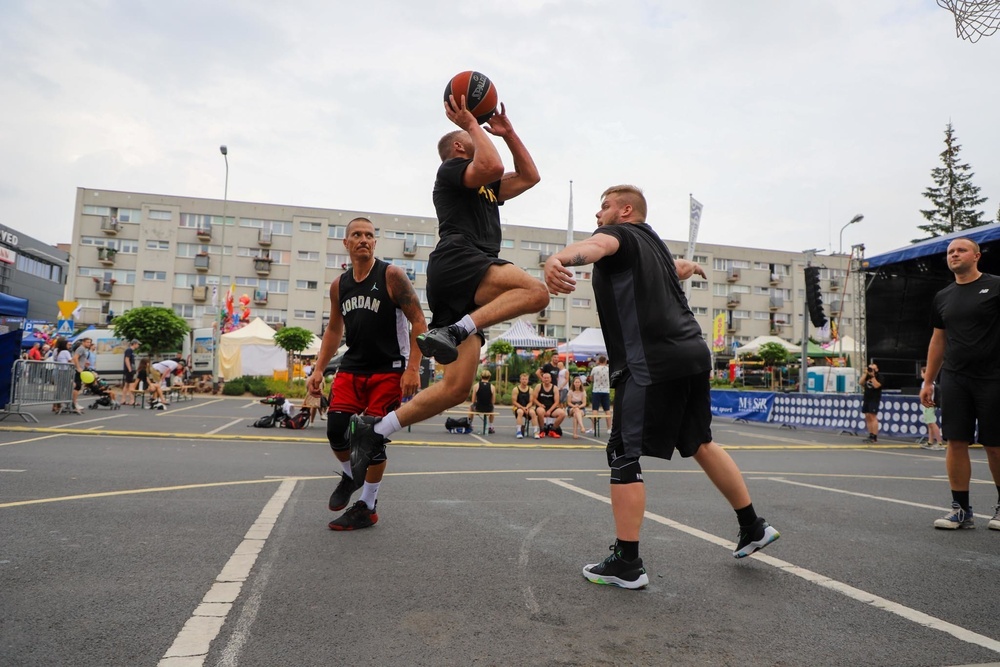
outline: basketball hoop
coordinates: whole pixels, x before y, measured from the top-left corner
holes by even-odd
[[[938,5],[952,12],[955,18],[957,36],[975,43],[980,37],[993,35],[1000,27],[1000,0],[937,0]]]

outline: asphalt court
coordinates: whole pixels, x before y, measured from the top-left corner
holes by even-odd
[[[713,431],[744,471],[758,511],[782,532],[780,541],[754,557],[738,561],[730,557],[736,526],[733,513],[697,467],[688,461],[643,460],[649,506],[640,546],[652,583],[642,592],[591,585],[579,573],[583,565],[603,558],[613,537],[603,442],[592,438],[515,440],[510,412],[501,412],[495,436],[447,434],[441,417],[395,436],[374,528],[349,534],[328,531],[326,501],[336,481],[323,421],[304,431],[247,428],[270,408],[246,399],[198,398],[161,412],[126,409],[63,416],[38,411],[39,425],[23,425],[9,418],[0,428],[0,664],[25,665],[349,665],[962,665],[1000,662],[1000,631],[996,625],[1000,532],[985,529],[997,497],[982,450],[973,450],[973,497],[979,528],[952,533],[930,528],[949,500],[942,453],[922,451],[910,442],[885,442],[875,449],[850,436],[719,421]]]

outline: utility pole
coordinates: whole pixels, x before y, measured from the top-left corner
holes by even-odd
[[[800,363],[799,391],[803,393],[807,391],[808,344],[810,319],[809,317],[808,300],[804,293],[802,318],[801,358]],[[805,267],[809,268],[817,252],[816,248],[803,251],[805,255]],[[803,283],[805,286],[805,272],[803,272]]]

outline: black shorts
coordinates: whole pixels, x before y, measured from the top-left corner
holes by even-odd
[[[879,395],[879,397],[868,398],[863,400],[861,411],[864,414],[878,414],[881,400]]]
[[[685,458],[695,454],[701,445],[712,441],[711,426],[712,417],[709,375],[708,371],[648,386],[639,386],[629,373],[616,383],[612,426],[607,448],[609,460],[620,457],[637,458],[641,455],[670,459],[675,449]]]
[[[123,381],[125,384],[129,384],[135,381],[135,372],[123,371]]]
[[[494,410],[494,404],[483,404],[473,403],[470,408],[472,412],[485,413],[492,413]]]
[[[441,240],[430,255],[427,270],[427,300],[433,316],[429,328],[448,327],[476,309],[475,294],[486,273],[491,266],[508,264],[512,262],[487,254],[459,236],[452,235]]]
[[[610,393],[594,392],[592,395],[592,411],[602,410],[609,413],[611,407],[610,400]]]
[[[82,388],[82,383],[81,374],[79,371],[75,371],[74,376],[74,389],[79,392]]]
[[[963,442],[977,442],[985,446],[1000,446],[1000,380],[977,379],[943,370],[940,381],[942,417],[942,433],[945,440],[953,440]],[[978,422],[978,438],[976,434]]]

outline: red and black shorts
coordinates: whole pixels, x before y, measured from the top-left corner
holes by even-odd
[[[382,417],[398,407],[401,402],[402,394],[400,385],[401,373],[379,373],[367,375],[356,374],[342,370],[337,373],[331,390],[328,411],[355,414],[364,413],[369,416]]]

